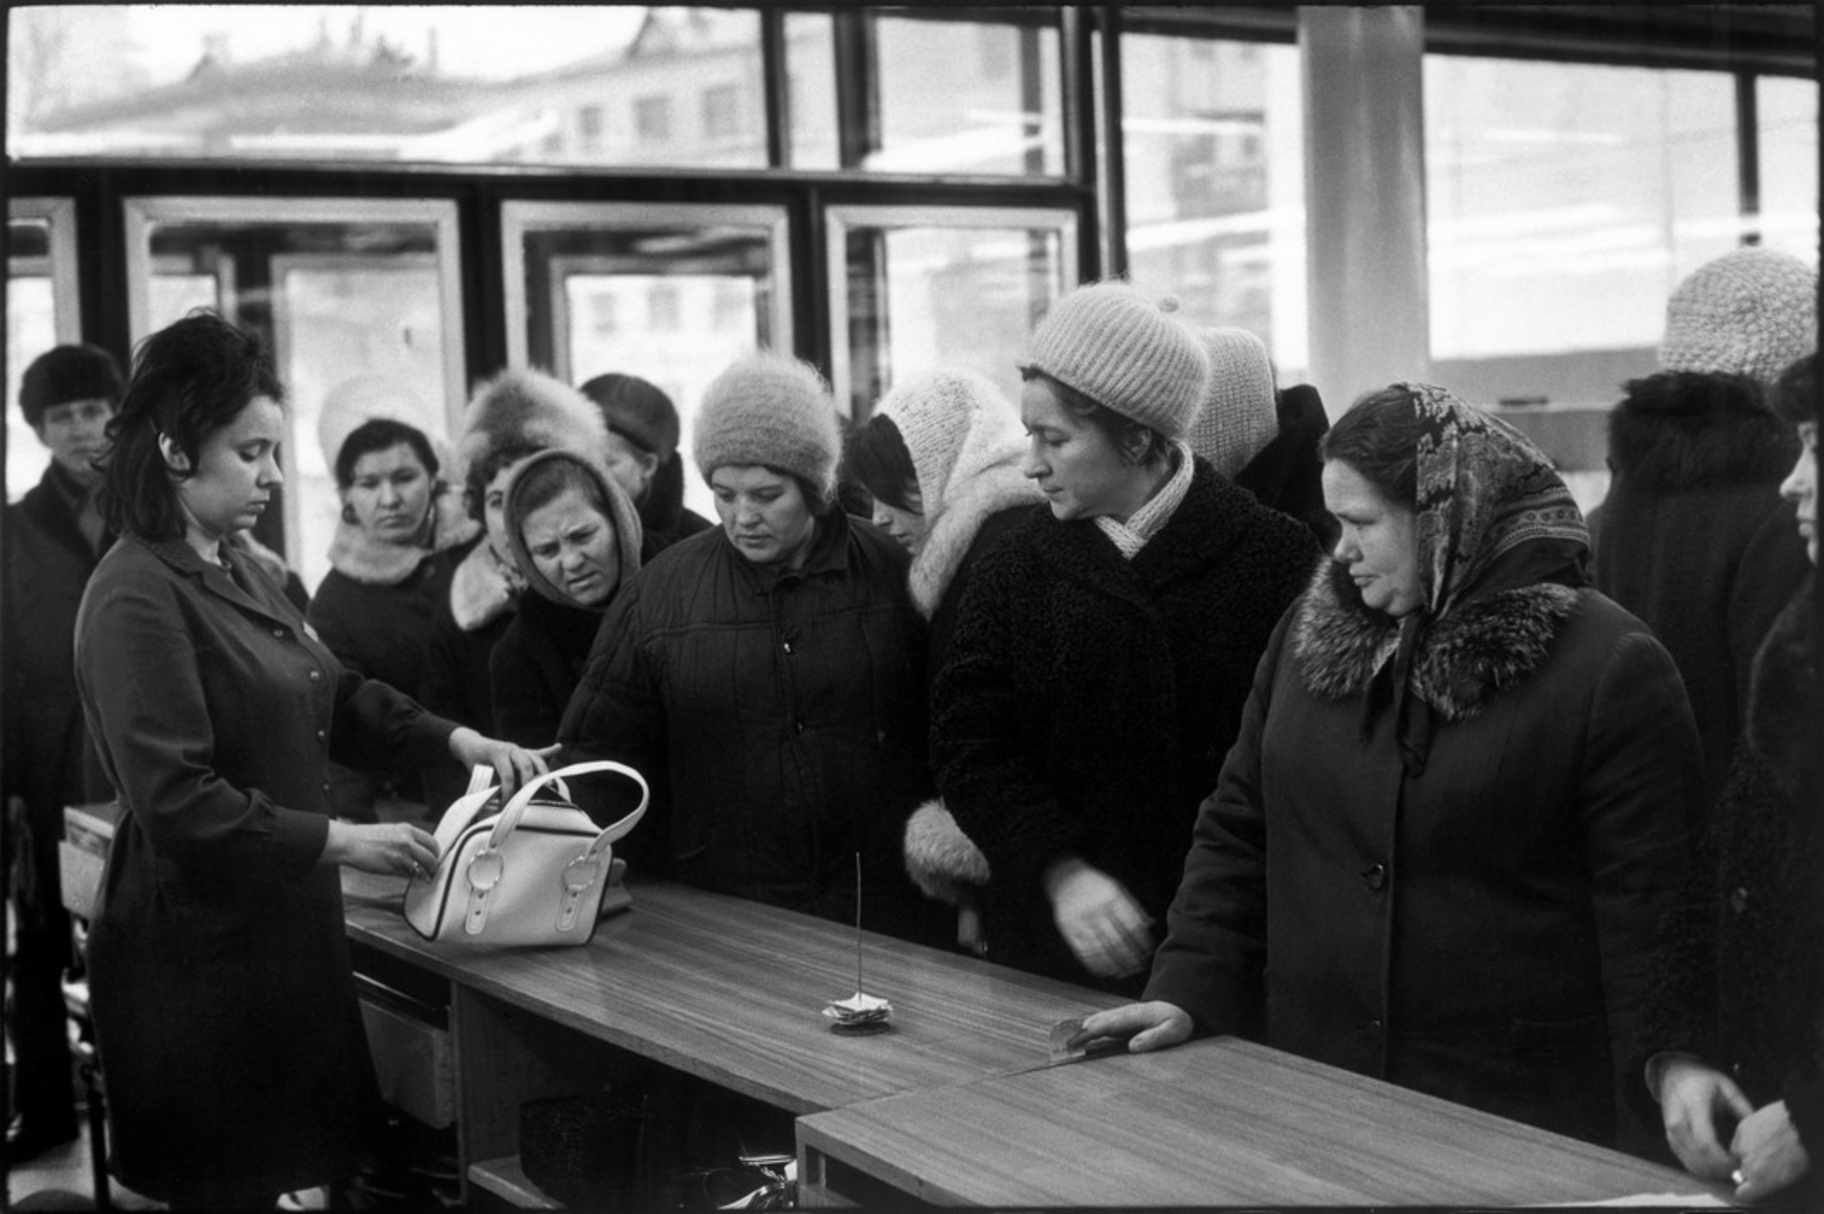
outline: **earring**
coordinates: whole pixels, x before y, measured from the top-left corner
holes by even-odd
[[[359,525],[359,520],[353,508],[351,503],[344,502],[341,511],[341,518],[343,522],[352,525]]]

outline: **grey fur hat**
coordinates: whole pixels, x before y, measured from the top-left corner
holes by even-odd
[[[487,462],[495,453],[515,447],[533,450],[557,449],[572,452],[597,467],[606,465],[609,432],[599,408],[578,390],[539,370],[509,368],[478,386],[466,408],[456,443],[452,483],[465,484],[472,469]]]

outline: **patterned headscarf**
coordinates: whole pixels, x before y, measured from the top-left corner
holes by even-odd
[[[1429,617],[1440,618],[1470,595],[1526,584],[1568,565],[1581,569],[1591,543],[1583,515],[1547,456],[1518,429],[1432,385],[1407,383],[1394,385],[1411,393],[1422,433],[1418,443],[1415,534],[1421,582]]]

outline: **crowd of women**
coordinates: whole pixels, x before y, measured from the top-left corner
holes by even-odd
[[[688,460],[713,493],[718,527],[685,510],[678,411],[651,383],[614,373],[574,386],[519,368],[480,385],[448,447],[422,404],[398,386],[355,380],[326,402],[320,434],[344,504],[327,578],[303,615],[237,542],[279,488],[284,392],[255,338],[198,313],[146,339],[106,436],[81,452],[112,545],[91,574],[75,624],[74,679],[102,771],[124,808],[89,949],[122,1180],[189,1205],[255,1205],[349,1167],[372,1083],[355,1008],[334,869],[419,872],[437,860],[423,825],[374,812],[387,797],[443,805],[477,762],[511,788],[557,758],[618,758],[651,779],[654,805],[627,853],[636,872],[872,927],[1133,997],[1083,1026],[1143,1051],[1228,1032],[1589,1140],[1676,1159],[1748,1198],[1819,1194],[1812,1157],[1824,1141],[1824,889],[1815,748],[1815,275],[1787,257],[1750,248],[1703,268],[1672,298],[1660,373],[1633,383],[1612,421],[1616,477],[1597,541],[1551,462],[1518,429],[1434,386],[1402,382],[1367,392],[1331,426],[1309,387],[1280,388],[1258,337],[1188,326],[1172,307],[1118,282],[1065,294],[1028,338],[1017,404],[979,374],[943,368],[903,379],[845,439],[828,385],[808,363],[766,351],[737,360],[711,383],[693,416]],[[871,522],[843,509],[859,487],[873,503]]]

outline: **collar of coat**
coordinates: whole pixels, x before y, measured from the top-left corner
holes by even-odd
[[[930,527],[918,555],[912,560],[907,584],[916,609],[927,620],[931,618],[987,518],[1012,507],[1039,505],[1042,499],[1034,483],[1024,476],[1015,462],[992,465],[967,481],[944,503]]]
[[[1494,695],[1525,680],[1544,662],[1555,634],[1577,605],[1577,591],[1555,583],[1541,583],[1497,592],[1463,602],[1425,629],[1412,662],[1411,689],[1447,722],[1473,717]],[[1292,638],[1293,653],[1306,688],[1316,696],[1337,700],[1363,694],[1399,645],[1399,623],[1388,616],[1364,610],[1353,598],[1355,590],[1333,560],[1323,560],[1297,605]]]
[[[153,540],[135,536],[136,540],[176,572],[196,578],[205,590],[241,609],[292,628],[304,627],[273,575],[266,558],[277,561],[282,576],[284,564],[272,550],[260,546],[258,555],[241,544],[225,542],[220,546],[223,557],[235,569],[238,579],[220,566],[205,560],[181,537]]]
[[[374,585],[397,585],[410,577],[430,555],[465,544],[480,534],[480,526],[463,512],[456,495],[445,491],[435,496],[428,544],[396,544],[375,540],[359,525],[340,518],[329,551],[329,564],[338,572],[359,583]]]
[[[1682,489],[1776,481],[1784,476],[1797,456],[1797,441],[1792,428],[1766,406],[1764,386],[1748,376],[1687,372],[1664,372],[1627,382],[1625,398],[1612,410],[1609,420],[1610,457],[1617,479],[1646,488]]]
[[[450,606],[454,621],[463,632],[474,632],[513,610],[524,583],[517,570],[509,567],[495,555],[490,544],[484,536],[461,561],[453,572],[450,589]]]
[[[1245,539],[1260,506],[1253,496],[1219,475],[1202,457],[1196,457],[1192,483],[1184,499],[1163,527],[1131,561],[1123,559],[1112,541],[1089,519],[1058,521],[1046,506],[1035,510],[1017,533],[1025,536],[1036,554],[1068,578],[1097,585],[1121,597],[1147,602],[1152,589],[1202,574]]]
[[[56,465],[48,465],[39,483],[25,493],[18,503],[18,508],[58,544],[92,563],[99,558],[90,549],[77,523],[76,508],[69,495],[72,485],[68,485]],[[105,537],[101,548],[104,553],[112,541],[111,537]]]

